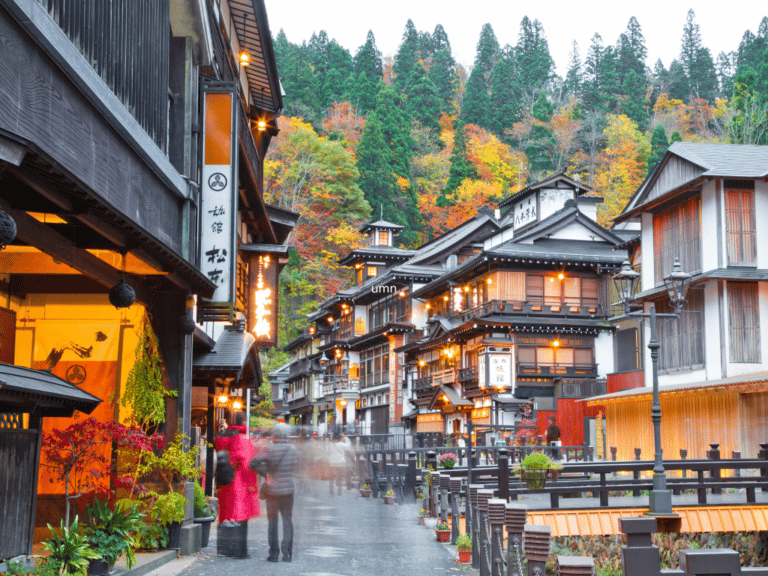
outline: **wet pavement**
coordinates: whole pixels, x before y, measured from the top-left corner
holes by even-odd
[[[294,541],[292,562],[268,563],[267,522],[265,513],[249,521],[248,534],[248,550],[251,558],[237,559],[216,555],[216,530],[212,530],[210,544],[193,564],[181,571],[181,576],[219,576],[252,575],[264,573],[310,576],[391,576],[466,573],[474,576],[479,572],[464,564],[459,564],[455,545],[437,543],[434,530],[418,525],[416,502],[387,505],[380,499],[362,498],[357,490],[349,491],[343,490],[341,496],[328,497],[328,483],[319,481],[309,481],[302,492],[297,492],[294,507]]]

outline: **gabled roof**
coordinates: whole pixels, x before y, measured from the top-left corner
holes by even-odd
[[[396,232],[402,230],[405,226],[392,223],[382,219],[375,222],[368,223],[361,228],[360,232],[364,234],[375,229],[382,229],[391,230]]]
[[[474,408],[474,403],[462,397],[460,393],[454,388],[450,386],[441,385],[436,388],[428,406],[428,410],[439,409],[444,412],[453,412],[462,409],[466,410]]]
[[[379,259],[385,262],[405,262],[417,253],[415,250],[410,250],[402,249],[391,246],[381,245],[378,246],[366,247],[353,250],[339,261],[339,265],[349,265],[353,264],[359,260],[370,261],[375,261]]]
[[[565,175],[565,169],[563,171],[530,185],[505,199],[499,203],[499,208],[503,208],[523,198],[537,190],[544,188],[556,186],[557,183],[561,182],[567,185],[566,187],[575,189],[577,196],[594,190],[590,187],[585,185]]]
[[[527,241],[535,241],[538,239],[546,237],[558,229],[573,222],[577,222],[605,241],[617,245],[621,243],[622,239],[590,218],[586,216],[580,211],[575,203],[571,204],[565,203],[567,205],[525,231],[515,235],[512,240],[516,243]],[[567,202],[574,202],[570,200]]]
[[[196,376],[206,373],[219,373],[221,377],[233,378],[238,382],[242,377],[246,369],[253,373],[254,378],[249,387],[259,386],[261,378],[261,372],[257,349],[254,336],[249,332],[234,326],[227,326],[222,334],[217,340],[213,350],[197,355],[193,361],[193,369]]]
[[[37,411],[43,416],[71,417],[76,409],[89,415],[103,400],[56,376],[45,370],[36,370],[8,364],[0,364],[0,413],[30,412]]]
[[[483,234],[500,229],[491,210],[481,208],[476,216],[466,221],[453,229],[423,245],[417,249],[417,254],[407,263],[411,265],[420,264],[430,264],[448,253],[468,244],[474,241],[478,241],[484,238]]]
[[[616,218],[617,222],[625,220],[661,199],[670,198],[692,186],[713,178],[734,178],[761,179],[768,176],[768,146],[682,142],[676,142],[670,146],[662,159],[654,168],[632,197],[620,215]],[[665,171],[670,164],[676,164],[675,171],[667,177]]]

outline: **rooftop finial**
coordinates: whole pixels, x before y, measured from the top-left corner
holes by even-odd
[[[380,219],[383,220],[383,204],[384,203],[380,204]]]

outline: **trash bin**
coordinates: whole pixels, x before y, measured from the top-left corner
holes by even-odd
[[[247,520],[240,522],[220,523],[217,528],[217,551],[218,555],[238,558],[244,558],[248,556],[247,545]]]

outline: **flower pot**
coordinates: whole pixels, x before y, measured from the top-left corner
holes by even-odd
[[[435,531],[438,542],[444,543],[448,542],[450,538],[451,530],[439,530],[435,527]]]
[[[543,489],[547,478],[548,469],[522,469],[520,475],[522,482],[526,483],[527,487],[531,489]]]
[[[471,562],[471,550],[465,551],[460,551],[462,550],[458,551],[459,557],[459,562],[462,563],[467,563]]]
[[[107,576],[109,572],[110,568],[107,562],[102,559],[99,558],[95,559],[91,559],[88,564],[87,573],[90,576]]]
[[[446,461],[441,464],[444,468],[449,469],[454,467],[455,463],[455,461]]]
[[[389,497],[385,496],[384,499],[385,504],[394,504],[395,498],[396,497]]]
[[[172,522],[167,525],[169,532],[169,538],[168,549],[180,549],[181,529],[181,522]]]
[[[427,528],[431,528],[433,529],[437,526],[438,522],[438,518],[432,517],[425,517],[424,520],[424,524]]]
[[[419,516],[418,519],[418,523],[423,526],[424,524],[424,518],[423,516]]]
[[[360,489],[360,495],[363,497],[367,498],[371,496],[372,492],[372,490],[366,490]]]
[[[201,536],[201,547],[204,548],[208,546],[210,534],[211,525],[215,518],[214,516],[210,516],[206,517],[200,517],[194,518],[194,523],[201,524],[202,531]]]

